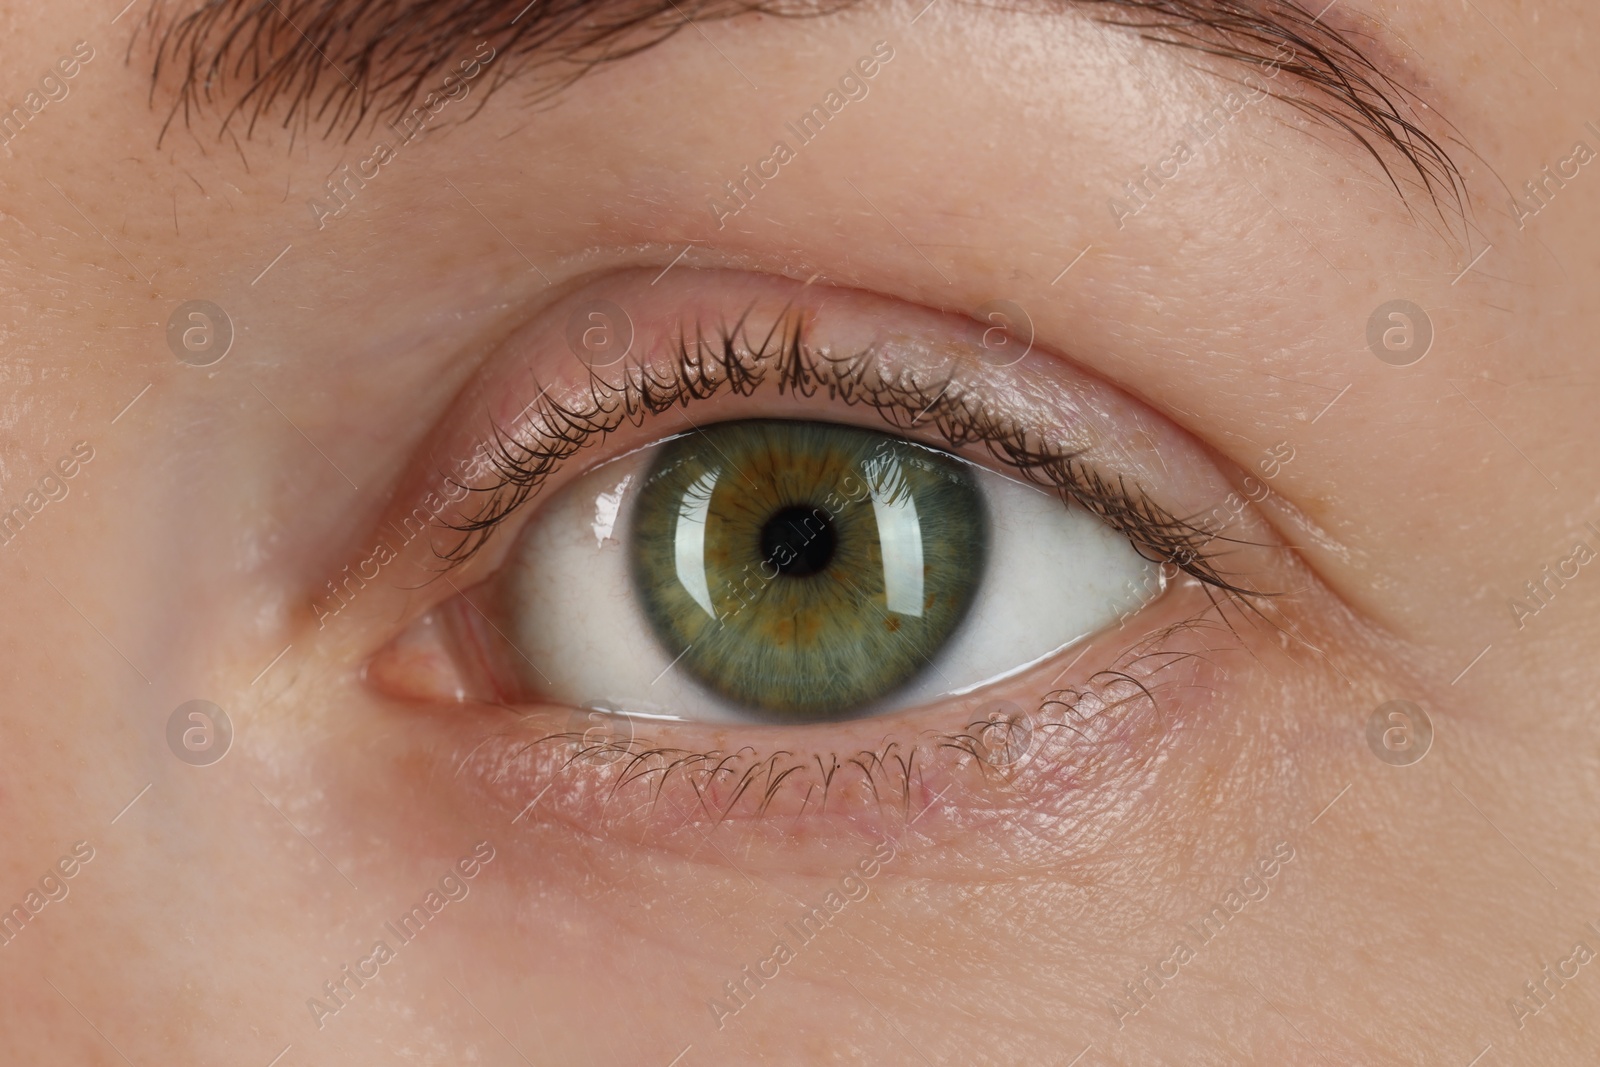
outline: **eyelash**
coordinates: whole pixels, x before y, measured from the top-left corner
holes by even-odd
[[[1143,709],[1162,721],[1157,691],[1162,672],[1192,659],[1209,665],[1209,652],[1169,650],[1162,647],[1173,633],[1202,631],[1208,623],[1203,614],[1170,625],[1139,640],[1114,667],[1094,673],[1082,686],[1050,691],[1032,716],[976,719],[953,731],[926,731],[909,744],[887,738],[878,749],[861,749],[851,754],[803,754],[783,748],[762,757],[752,746],[704,752],[632,738],[592,741],[587,732],[561,731],[545,733],[517,746],[497,763],[496,780],[525,756],[546,745],[571,747],[555,764],[562,771],[587,763],[615,769],[607,792],[613,799],[627,786],[654,778],[648,811],[655,811],[674,776],[686,779],[698,805],[715,823],[727,819],[747,795],[759,797],[753,815],[764,818],[786,782],[807,786],[794,819],[813,809],[824,813],[837,781],[866,789],[881,811],[885,797],[895,797],[902,816],[913,822],[911,797],[921,784],[918,756],[929,762],[938,751],[960,752],[984,781],[1016,799],[1030,794],[1030,783],[1052,775],[1070,753],[1075,757],[1067,786],[1080,793],[1100,778],[1116,776],[1148,758],[1135,745],[1117,744],[1137,729],[1129,720]],[[1007,757],[996,761],[997,748]]]
[[[638,426],[648,418],[728,392],[745,397],[772,383],[778,392],[810,398],[824,391],[828,400],[874,409],[892,429],[903,431],[925,426],[953,450],[977,445],[1017,475],[1083,507],[1129,539],[1143,558],[1192,576],[1210,590],[1240,601],[1263,594],[1224,578],[1208,546],[1217,541],[1241,543],[1202,523],[1173,515],[1120,476],[1113,481],[1085,463],[1079,454],[1055,449],[992,412],[946,378],[935,390],[905,374],[890,382],[877,376],[873,349],[842,357],[829,356],[806,343],[806,321],[796,316],[776,324],[753,344],[743,315],[731,325],[720,325],[711,343],[697,322],[692,343],[680,332],[673,367],[663,376],[640,364],[627,367],[621,385],[609,384],[591,369],[587,404],[567,408],[542,393],[517,418],[525,425],[546,427],[530,442],[498,425],[492,430],[488,452],[488,485],[458,486],[484,499],[474,516],[444,524],[462,538],[438,556],[448,569],[466,563],[573,455],[629,424]]]
[[[1024,762],[1048,767],[1048,751],[1066,732],[1091,745],[1115,732],[1116,724],[1139,707],[1159,708],[1153,686],[1132,673],[1145,660],[1163,661],[1148,670],[1150,679],[1182,660],[1198,657],[1196,653],[1159,650],[1161,639],[1174,631],[1198,629],[1202,621],[1190,618],[1142,641],[1121,666],[1097,672],[1080,687],[1053,690],[1043,697],[1036,715],[1027,719],[976,719],[957,730],[924,735],[934,748],[964,752],[985,774],[1014,784]],[[660,775],[654,787],[658,799],[672,774],[701,774],[708,783],[726,775],[739,775],[722,811],[710,813],[724,817],[750,788],[764,781],[757,815],[764,814],[777,790],[789,776],[815,767],[822,791],[818,806],[825,806],[836,775],[852,766],[861,772],[861,780],[881,798],[880,781],[908,807],[921,745],[888,740],[877,750],[861,750],[848,757],[812,755],[808,761],[785,749],[760,759],[745,759],[751,749],[704,752],[659,746],[634,740],[589,742],[585,734],[564,732],[548,734],[529,744],[576,743],[571,761],[594,759],[622,764],[612,787],[613,792],[651,775]],[[996,765],[995,750],[1019,750],[1015,763]],[[1052,732],[1035,748],[1032,734]],[[1079,777],[1088,777],[1092,768],[1079,767]],[[696,789],[703,804],[706,791]]]

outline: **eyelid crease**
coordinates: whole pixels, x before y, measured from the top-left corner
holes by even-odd
[[[517,416],[526,426],[543,428],[531,437],[495,425],[488,449],[489,485],[461,486],[485,500],[473,516],[443,524],[462,536],[455,545],[437,554],[449,569],[465,563],[480,551],[491,534],[530,498],[574,454],[629,424],[640,426],[647,418],[727,392],[746,397],[766,386],[807,398],[821,394],[847,405],[862,404],[877,412],[891,429],[905,431],[923,426],[956,451],[976,445],[1024,479],[1088,510],[1128,539],[1140,556],[1196,578],[1207,590],[1246,605],[1251,598],[1274,595],[1239,584],[1222,575],[1212,543],[1248,544],[1194,518],[1175,516],[1121,476],[1110,477],[1089,464],[1080,453],[1052,447],[1032,433],[989,410],[980,399],[955,386],[954,372],[939,382],[919,382],[907,371],[890,381],[878,374],[875,349],[835,357],[806,344],[806,319],[795,314],[778,320],[761,336],[752,338],[747,329],[748,311],[708,341],[702,324],[696,323],[693,343],[680,330],[674,364],[665,373],[637,363],[626,366],[620,386],[607,382],[591,368],[586,405],[566,407],[543,391]]]

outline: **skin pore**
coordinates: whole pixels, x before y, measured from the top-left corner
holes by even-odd
[[[1596,13],[1575,1],[1347,0],[1318,15],[1415,96],[1404,115],[1448,153],[1425,166],[1240,82],[1338,110],[1291,71],[1147,41],[1100,8],[866,5],[802,20],[755,13],[705,20],[559,89],[500,78],[519,53],[467,36],[410,94],[430,115],[409,142],[379,121],[334,135],[267,118],[220,133],[225,93],[162,128],[178,95],[171,77],[149,90],[160,19],[69,0],[9,11],[0,100],[24,108],[0,163],[0,284],[5,285],[0,506],[23,509],[0,543],[5,700],[0,701],[0,903],[24,908],[0,945],[0,1043],[16,1063],[250,1064],[1580,1064],[1600,1048],[1596,681],[1600,473],[1591,423],[1600,201]],[[638,360],[666,362],[679,329],[801,315],[840,354],[882,341],[888,369],[949,371],[965,396],[1068,439],[1176,516],[1222,516],[1226,533],[1203,547],[1243,597],[1175,569],[1160,598],[994,691],[1041,724],[1021,761],[985,759],[978,697],[836,724],[646,723],[608,752],[567,741],[572,708],[453,699],[468,680],[429,613],[475,620],[539,508],[602,461],[712,420],[816,418],[896,431],[998,466],[979,442],[941,441],[937,421],[768,388],[675,405],[583,447],[467,561],[441,565],[463,525],[491,472],[462,462],[540,399],[574,404],[590,383],[567,332],[600,299],[628,310]],[[224,708],[233,734],[225,758],[207,766],[168,724],[193,699]],[[992,301],[1023,311],[1032,345],[1018,363],[983,359]],[[226,311],[232,346],[210,365],[183,344],[192,299]],[[1406,720],[1373,716],[1397,699],[1427,712],[1432,748],[1409,763]],[[805,139],[788,130],[850,75],[859,87]],[[427,534],[395,533],[432,491]]]

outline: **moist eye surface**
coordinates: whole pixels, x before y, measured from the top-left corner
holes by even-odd
[[[669,657],[704,686],[776,722],[844,718],[905,685],[929,667],[970,610],[988,563],[989,523],[984,499],[968,466],[932,449],[886,434],[834,424],[780,420],[751,420],[717,425],[665,442],[644,478],[627,541],[632,582],[651,629]]]

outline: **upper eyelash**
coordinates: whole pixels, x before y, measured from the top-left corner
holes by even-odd
[[[461,487],[484,497],[484,506],[471,517],[443,524],[462,535],[457,544],[438,554],[449,568],[465,563],[480,551],[492,533],[516,511],[576,452],[628,424],[639,425],[648,417],[729,391],[745,397],[768,385],[809,398],[824,390],[829,399],[873,408],[893,430],[928,427],[954,449],[979,444],[1004,466],[1090,511],[1126,537],[1143,558],[1193,576],[1209,590],[1239,601],[1266,594],[1224,578],[1209,547],[1216,540],[1240,543],[1201,521],[1174,515],[1120,475],[1112,479],[1085,462],[1079,453],[1054,448],[992,411],[946,378],[933,390],[907,373],[892,381],[878,376],[872,348],[850,356],[832,356],[806,345],[806,321],[800,316],[783,317],[757,339],[746,330],[749,311],[730,324],[720,325],[712,342],[697,322],[692,343],[680,332],[674,364],[663,374],[639,363],[626,368],[621,385],[609,384],[591,369],[587,400],[570,408],[542,393],[519,417],[543,429],[533,441],[523,441],[496,424],[488,451],[490,485]]]

